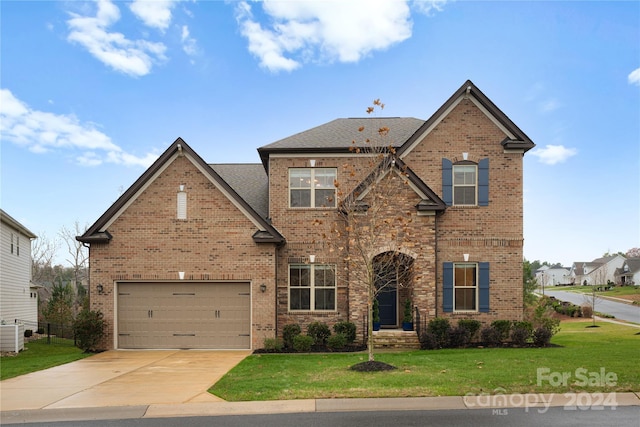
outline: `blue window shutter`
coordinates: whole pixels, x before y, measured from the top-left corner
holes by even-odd
[[[443,312],[453,312],[453,262],[444,262],[443,265]]]
[[[489,289],[490,276],[489,271],[489,262],[480,262],[479,265],[479,312],[489,312],[489,298],[490,294]]]
[[[489,158],[484,158],[479,161],[478,166],[478,206],[488,206],[489,202]]]
[[[452,163],[449,159],[443,158],[442,161],[442,198],[446,205],[451,206],[453,201],[453,196],[452,189],[453,191],[452,167]]]

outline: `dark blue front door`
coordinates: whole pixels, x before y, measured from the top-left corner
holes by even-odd
[[[377,298],[379,306],[380,323],[382,327],[394,327],[398,326],[397,317],[397,288],[394,286],[387,286],[379,291]]]

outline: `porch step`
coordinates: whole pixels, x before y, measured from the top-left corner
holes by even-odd
[[[395,348],[400,349],[420,349],[420,343],[416,331],[404,331],[400,329],[383,329],[378,331],[373,331],[373,336],[374,348],[383,349],[391,349]]]

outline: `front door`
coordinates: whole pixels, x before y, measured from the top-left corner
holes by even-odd
[[[377,297],[379,308],[379,314],[381,327],[397,327],[398,325],[397,318],[398,320],[397,309],[397,286],[387,286],[380,290]]]

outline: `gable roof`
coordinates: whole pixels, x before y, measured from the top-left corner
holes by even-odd
[[[284,243],[284,237],[262,216],[246,201],[211,167],[192,149],[181,138],[177,138],[174,142],[116,201],[82,236],[76,236],[77,240],[84,243],[107,243],[112,237],[108,230],[109,225],[138,197],[155,178],[179,156],[186,156],[258,229],[253,238],[255,242]]]
[[[0,222],[4,223],[13,228],[19,232],[23,234],[30,239],[37,238],[37,236],[32,232],[4,211],[4,210],[0,209]]]
[[[433,128],[439,124],[458,103],[464,99],[470,99],[508,136],[502,142],[504,149],[517,149],[525,152],[534,147],[535,145],[527,135],[514,123],[485,95],[475,85],[471,80],[467,80],[418,130],[408,139],[398,151],[398,156],[402,158],[408,154]]]
[[[348,153],[355,140],[355,146],[364,146],[364,139],[377,133],[378,129],[385,127],[389,128],[388,135],[380,142],[386,146],[400,147],[424,122],[424,120],[414,118],[386,117],[370,117],[368,118],[340,118],[258,148],[263,163],[267,168],[267,160],[270,154],[284,153],[288,154],[297,153]],[[359,131],[360,127],[364,127],[364,131]]]
[[[443,212],[446,208],[445,202],[427,185],[400,159],[394,155],[387,155],[377,166],[344,200],[357,201],[366,195],[367,190],[371,184],[381,176],[393,171],[399,172],[404,174],[408,180],[410,186],[422,199],[415,208],[420,212]],[[362,205],[363,210],[368,207]]]

